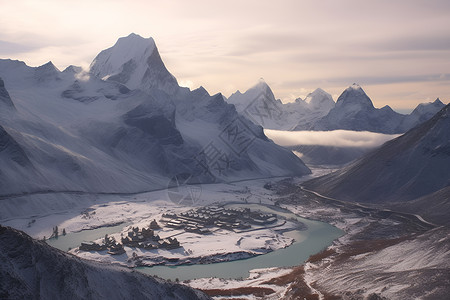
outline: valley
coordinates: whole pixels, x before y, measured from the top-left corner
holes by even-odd
[[[430,223],[418,216],[365,205],[336,200],[305,189],[302,185],[304,178],[275,178],[238,182],[231,184],[205,184],[198,186],[201,191],[194,205],[180,205],[171,201],[167,190],[130,195],[91,195],[82,202],[85,206],[73,207],[37,215],[2,220],[2,224],[13,226],[31,234],[40,239],[50,235],[55,225],[68,234],[48,241],[49,244],[65,250],[79,257],[104,263],[135,267],[142,272],[181,282],[195,288],[199,288],[216,299],[230,295],[245,297],[249,299],[277,299],[282,296],[288,299],[296,299],[297,289],[304,295],[309,294],[312,299],[327,299],[333,296],[349,295],[353,297],[376,295],[389,298],[401,295],[414,295],[415,291],[413,283],[403,285],[405,273],[419,280],[431,272],[434,278],[425,292],[435,296],[445,291],[443,283],[447,278],[449,252],[444,250],[450,246],[450,240],[445,237],[449,230]],[[281,215],[275,225],[243,233],[214,228],[212,234],[204,235],[162,226],[163,215],[179,213],[219,204],[233,203],[230,208],[243,207],[262,209],[267,206],[281,209],[301,217],[302,223],[281,221]],[[98,234],[91,235],[92,240],[101,243],[105,233],[119,241],[131,227],[147,227],[150,220],[156,220],[162,228],[154,231],[162,238],[176,236],[182,248],[149,250],[125,246],[125,254],[109,255],[104,251],[81,251],[77,248],[82,240],[89,242],[89,236],[79,238],[73,241],[74,234],[100,230]],[[331,224],[340,230],[325,243],[309,250],[295,249],[293,245],[313,243],[308,233],[318,223],[314,220]],[[251,265],[242,273],[241,258],[246,264],[257,257],[272,262],[271,255],[290,248],[297,252],[294,256],[287,256],[288,265]],[[408,253],[401,259],[392,260],[388,258],[395,254],[397,248],[406,246],[424,250],[422,254]],[[389,278],[385,286],[367,281],[374,275]],[[440,256],[426,258],[427,252],[435,247],[441,249]],[[356,279],[343,275],[359,271],[363,270],[364,276]],[[426,256],[413,266],[407,263],[415,255]],[[329,172],[329,169],[314,168],[313,176]],[[326,284],[329,280],[339,280],[341,289]],[[385,275],[382,270],[388,266],[394,270]],[[65,238],[73,244],[65,244]],[[141,268],[153,265],[159,266]],[[297,233],[292,235],[294,229]]]
[[[409,114],[401,114],[386,106],[378,109],[360,85],[352,84],[342,92],[335,102],[330,94],[319,88],[292,103],[282,103],[263,79],[245,92],[237,91],[227,98],[220,93],[211,96],[203,86],[193,90],[181,85],[165,66],[153,39],[132,33],[96,55],[87,70],[72,65],[61,71],[51,62],[33,68],[20,61],[0,58],[0,271],[0,298],[65,298],[72,294],[77,299],[186,299],[291,299],[441,299],[449,294],[450,278],[449,180],[450,156],[450,105],[437,100],[420,104]]]

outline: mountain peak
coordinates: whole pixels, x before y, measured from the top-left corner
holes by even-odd
[[[59,69],[50,61],[49,62],[34,69],[35,71],[35,76],[38,82],[45,82],[59,79],[59,73],[61,73]]]
[[[353,83],[349,88],[356,90],[362,89],[360,85],[356,83]]]
[[[305,100],[313,110],[318,110],[327,112],[329,111],[335,106],[335,102],[333,100],[331,95],[322,89],[318,88],[312,92],[308,94]]]
[[[261,77],[258,81],[251,89],[256,89],[264,91],[269,90],[271,90],[269,86],[263,78]]]
[[[70,73],[75,74],[79,73],[83,71],[82,67],[71,65],[69,66],[65,69],[64,68],[63,73]]]
[[[48,61],[48,62],[36,68],[37,71],[42,72],[54,72],[58,73],[61,71],[51,62],[53,61]]]
[[[103,79],[107,79],[112,76],[126,64],[132,61],[141,63],[145,61],[148,56],[155,50],[156,46],[153,39],[151,37],[147,39],[133,33],[126,37],[122,37],[118,39],[114,46],[100,52],[91,64],[90,69],[91,73]]]
[[[144,38],[134,33],[132,33],[126,37],[122,37],[118,39],[114,46],[100,52],[91,64],[90,69],[91,74],[104,80],[115,81],[125,85],[131,89],[140,89],[147,91],[154,89],[162,90],[169,94],[173,94],[179,86],[175,78],[169,72],[164,65],[160,56],[153,38]]]
[[[434,102],[422,103],[421,103],[415,108],[411,114],[412,115],[425,115],[426,119],[429,119],[445,106],[446,105],[442,103],[438,97]]]
[[[373,103],[362,88],[358,84],[354,83],[344,91],[339,97],[336,102],[336,107],[344,107],[353,108],[354,110],[358,110],[363,108],[370,109],[374,109]]]
[[[440,105],[444,105],[440,99],[439,97],[432,103],[435,104]]]

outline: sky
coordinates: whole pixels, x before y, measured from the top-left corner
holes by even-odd
[[[133,32],[144,37],[153,37],[165,64],[181,85],[193,88],[203,86],[212,94],[221,92],[227,97],[236,90],[245,91],[263,78],[269,84],[277,98],[287,103],[298,97],[304,98],[308,93],[319,87],[331,93],[335,101],[345,88],[355,82],[361,85],[377,107],[388,105],[404,113],[422,102],[434,101],[438,96],[446,104],[450,99],[450,0],[366,0],[333,0],[311,1],[293,0],[265,1],[241,0],[215,1],[207,0],[140,1],[98,0],[94,1],[16,0],[0,0],[0,57],[22,60],[31,66],[39,66],[50,60],[61,70],[71,64],[87,67],[100,51],[112,46],[119,37],[126,36]]]

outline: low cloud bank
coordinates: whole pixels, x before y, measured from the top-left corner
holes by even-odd
[[[345,147],[368,148],[372,148],[377,147],[390,140],[399,136],[399,135],[384,134],[364,131],[351,131],[345,130],[323,131],[285,131],[266,129],[264,131],[266,135],[276,143],[282,146],[288,147],[302,145],[313,145],[326,146]]]

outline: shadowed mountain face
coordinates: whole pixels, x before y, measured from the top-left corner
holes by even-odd
[[[8,130],[8,135],[2,133],[2,143],[8,145],[8,157],[21,163],[19,172],[13,163],[3,164],[0,172],[6,189],[0,190],[0,195],[47,191],[115,192],[138,192],[166,188],[171,178],[180,174],[189,173],[195,178],[194,182],[206,183],[277,176],[300,176],[311,172],[300,159],[287,150],[275,144],[264,135],[262,128],[237,113],[233,105],[226,103],[220,94],[211,96],[202,88],[193,91],[178,86],[177,81],[164,66],[153,39],[145,39],[132,33],[129,37],[120,38],[114,46],[101,52],[92,62],[90,73],[72,66],[61,72],[51,62],[36,68],[29,67],[20,61],[0,60],[0,76],[5,82],[0,84],[0,126]],[[10,107],[13,102],[17,109],[10,113],[5,111],[5,106]]]
[[[3,105],[7,108],[14,108],[14,105],[8,92],[5,87],[4,81],[0,78],[0,110],[2,109],[1,106],[2,105]]]
[[[304,185],[328,196],[344,200],[373,203],[408,201],[433,193],[448,186],[450,182],[450,105],[447,105],[431,119],[401,136],[386,143],[380,148],[363,157],[354,163],[334,173],[309,181]]]
[[[6,299],[210,299],[205,294],[182,285],[173,284],[124,268],[85,261],[51,247],[44,242],[34,240],[23,232],[7,227],[0,226],[0,299]]]

